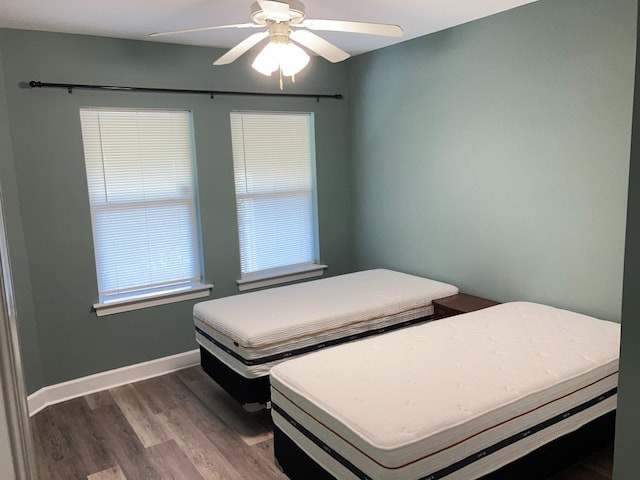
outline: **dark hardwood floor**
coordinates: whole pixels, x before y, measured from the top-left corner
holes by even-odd
[[[273,455],[272,427],[269,411],[249,415],[197,366],[178,372],[93,394],[48,407],[31,418],[39,480],[154,480],[159,479],[194,480],[278,480],[287,479],[275,463]],[[552,480],[604,480],[612,478],[613,448],[608,447],[573,467],[555,476]]]

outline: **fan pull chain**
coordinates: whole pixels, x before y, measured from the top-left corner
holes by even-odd
[[[283,83],[282,70],[280,67],[279,71],[280,79],[280,89],[282,92],[283,88]]]

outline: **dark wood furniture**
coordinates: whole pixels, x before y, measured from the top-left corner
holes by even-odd
[[[455,295],[438,299],[432,301],[434,310],[434,319],[440,319],[464,313],[467,313],[496,305],[500,303],[495,301],[463,293],[460,293]]]

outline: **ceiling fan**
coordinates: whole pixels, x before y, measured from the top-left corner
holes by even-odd
[[[308,54],[296,44],[301,45],[331,62],[341,62],[351,55],[311,31],[332,31],[400,37],[403,33],[402,28],[396,25],[347,21],[305,19],[305,5],[299,0],[276,1],[272,0],[258,0],[250,6],[253,23],[210,26],[153,33],[149,36],[160,36],[230,28],[268,28],[260,32],[250,35],[213,62],[214,65],[223,65],[231,63],[263,40],[269,37],[270,41],[253,62],[253,68],[266,75],[270,74],[279,69],[281,75],[293,76],[305,67],[309,60]]]

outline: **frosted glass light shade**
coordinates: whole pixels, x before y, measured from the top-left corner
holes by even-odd
[[[285,44],[272,42],[269,42],[261,52],[256,57],[252,65],[255,70],[264,75],[269,76],[281,67],[283,76],[289,76],[294,75],[301,71],[308,63],[310,59],[309,55],[302,49],[291,42]]]
[[[253,68],[260,73],[266,76],[270,76],[275,71],[279,68],[281,45],[271,42],[270,41],[256,57],[252,65]]]
[[[284,76],[291,76],[300,72],[308,63],[310,59],[309,55],[302,49],[293,43],[290,42],[282,46],[281,50],[280,67]]]

